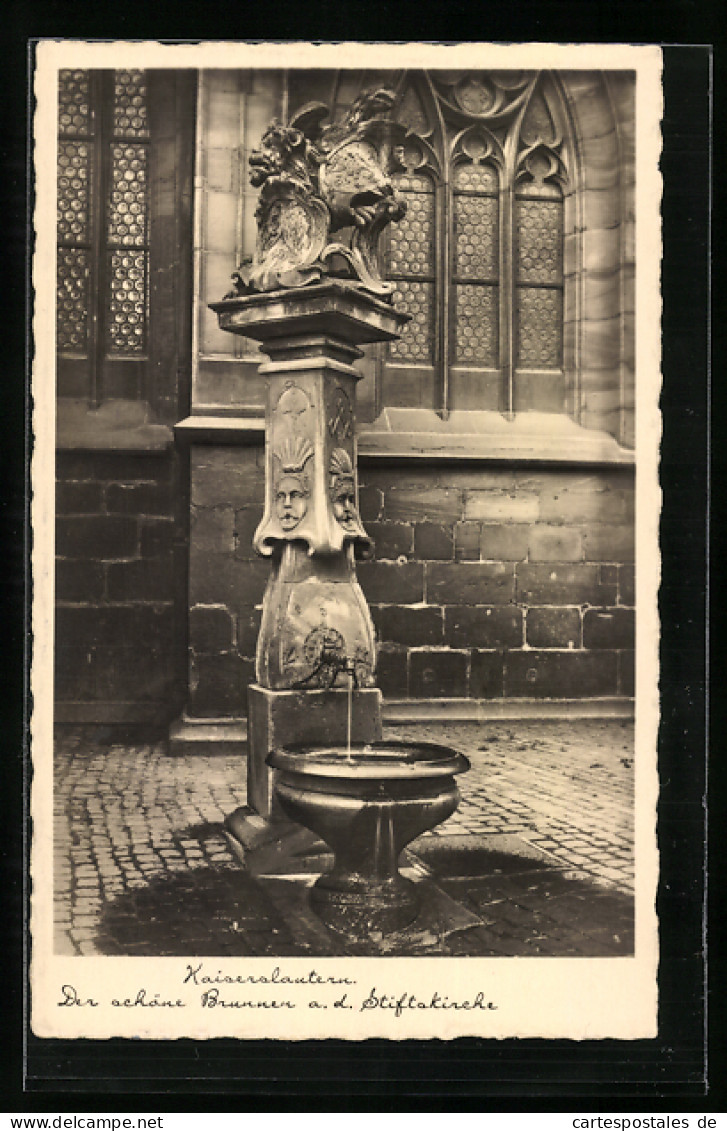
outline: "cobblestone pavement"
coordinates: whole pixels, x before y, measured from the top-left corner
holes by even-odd
[[[622,720],[537,721],[390,727],[387,737],[443,742],[463,751],[472,763],[471,771],[459,778],[462,800],[456,815],[414,844],[404,866],[430,890],[426,913],[406,937],[383,940],[378,948],[333,940],[307,908],[307,886],[326,863],[324,857],[300,863],[300,877],[256,877],[242,870],[222,829],[223,818],[246,801],[244,760],[224,754],[170,758],[164,745],[102,745],[80,733],[65,733],[58,739],[55,760],[55,949],[62,955],[267,955],[372,953],[431,954],[611,954],[632,952],[633,826],[633,726]]]
[[[459,781],[463,798],[455,815],[432,834],[518,834],[569,868],[625,891],[633,891],[633,723],[622,721],[579,720],[572,722],[531,721],[514,723],[441,725],[436,728],[436,740],[458,748],[470,758],[473,770]],[[423,738],[421,727],[399,727],[395,733],[403,739]]]

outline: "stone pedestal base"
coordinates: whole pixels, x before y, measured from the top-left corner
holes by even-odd
[[[247,727],[245,718],[200,718],[190,717],[186,713],[170,725],[168,749],[169,754],[176,757],[200,755],[235,754],[244,753],[247,736]]]
[[[265,764],[268,754],[282,746],[346,746],[348,730],[348,691],[344,689],[326,690],[289,690],[275,691],[253,684],[248,688],[248,743],[247,804],[262,816],[268,818],[280,815],[279,804],[273,793],[274,772]],[[376,688],[353,690],[351,697],[351,732],[357,744],[367,744],[380,741],[382,736],[381,711],[381,692]]]

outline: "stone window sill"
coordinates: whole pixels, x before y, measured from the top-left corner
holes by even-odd
[[[497,412],[454,411],[445,422],[434,411],[423,409],[389,408],[371,425],[362,427],[358,436],[360,457],[452,460],[469,459],[525,463],[534,462],[617,464],[633,465],[635,453],[623,447],[608,433],[586,429],[564,415],[532,412],[521,413],[510,421]]]
[[[459,411],[451,413],[446,421],[429,409],[388,408],[373,423],[361,425],[358,435],[358,455],[362,463],[389,460],[453,462],[461,461],[634,466],[635,452],[622,446],[608,433],[586,429],[563,415],[530,412],[521,414],[511,421],[494,412]],[[201,444],[258,444],[264,441],[264,420],[223,415],[199,415],[188,416],[174,427],[177,441]]]
[[[169,449],[174,440],[173,430],[166,425],[156,424],[150,421],[151,410],[146,402],[123,400],[109,400],[96,409],[90,407],[85,400],[59,397],[56,414],[56,447],[60,450],[80,449],[90,450],[162,452]]]

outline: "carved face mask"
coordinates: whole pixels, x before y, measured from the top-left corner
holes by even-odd
[[[302,478],[294,475],[283,475],[277,484],[275,500],[277,517],[283,530],[290,530],[296,527],[307,512],[309,493]]]
[[[336,477],[331,492],[332,506],[335,517],[342,527],[347,530],[355,530],[358,525],[358,515],[355,502],[354,483],[353,479],[348,477]]]

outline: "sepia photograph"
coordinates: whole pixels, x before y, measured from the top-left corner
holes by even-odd
[[[656,1023],[656,732],[658,721],[659,172],[660,54],[658,48],[513,46],[81,44],[41,43],[36,81],[35,537],[33,1027],[38,1036],[653,1036]]]

